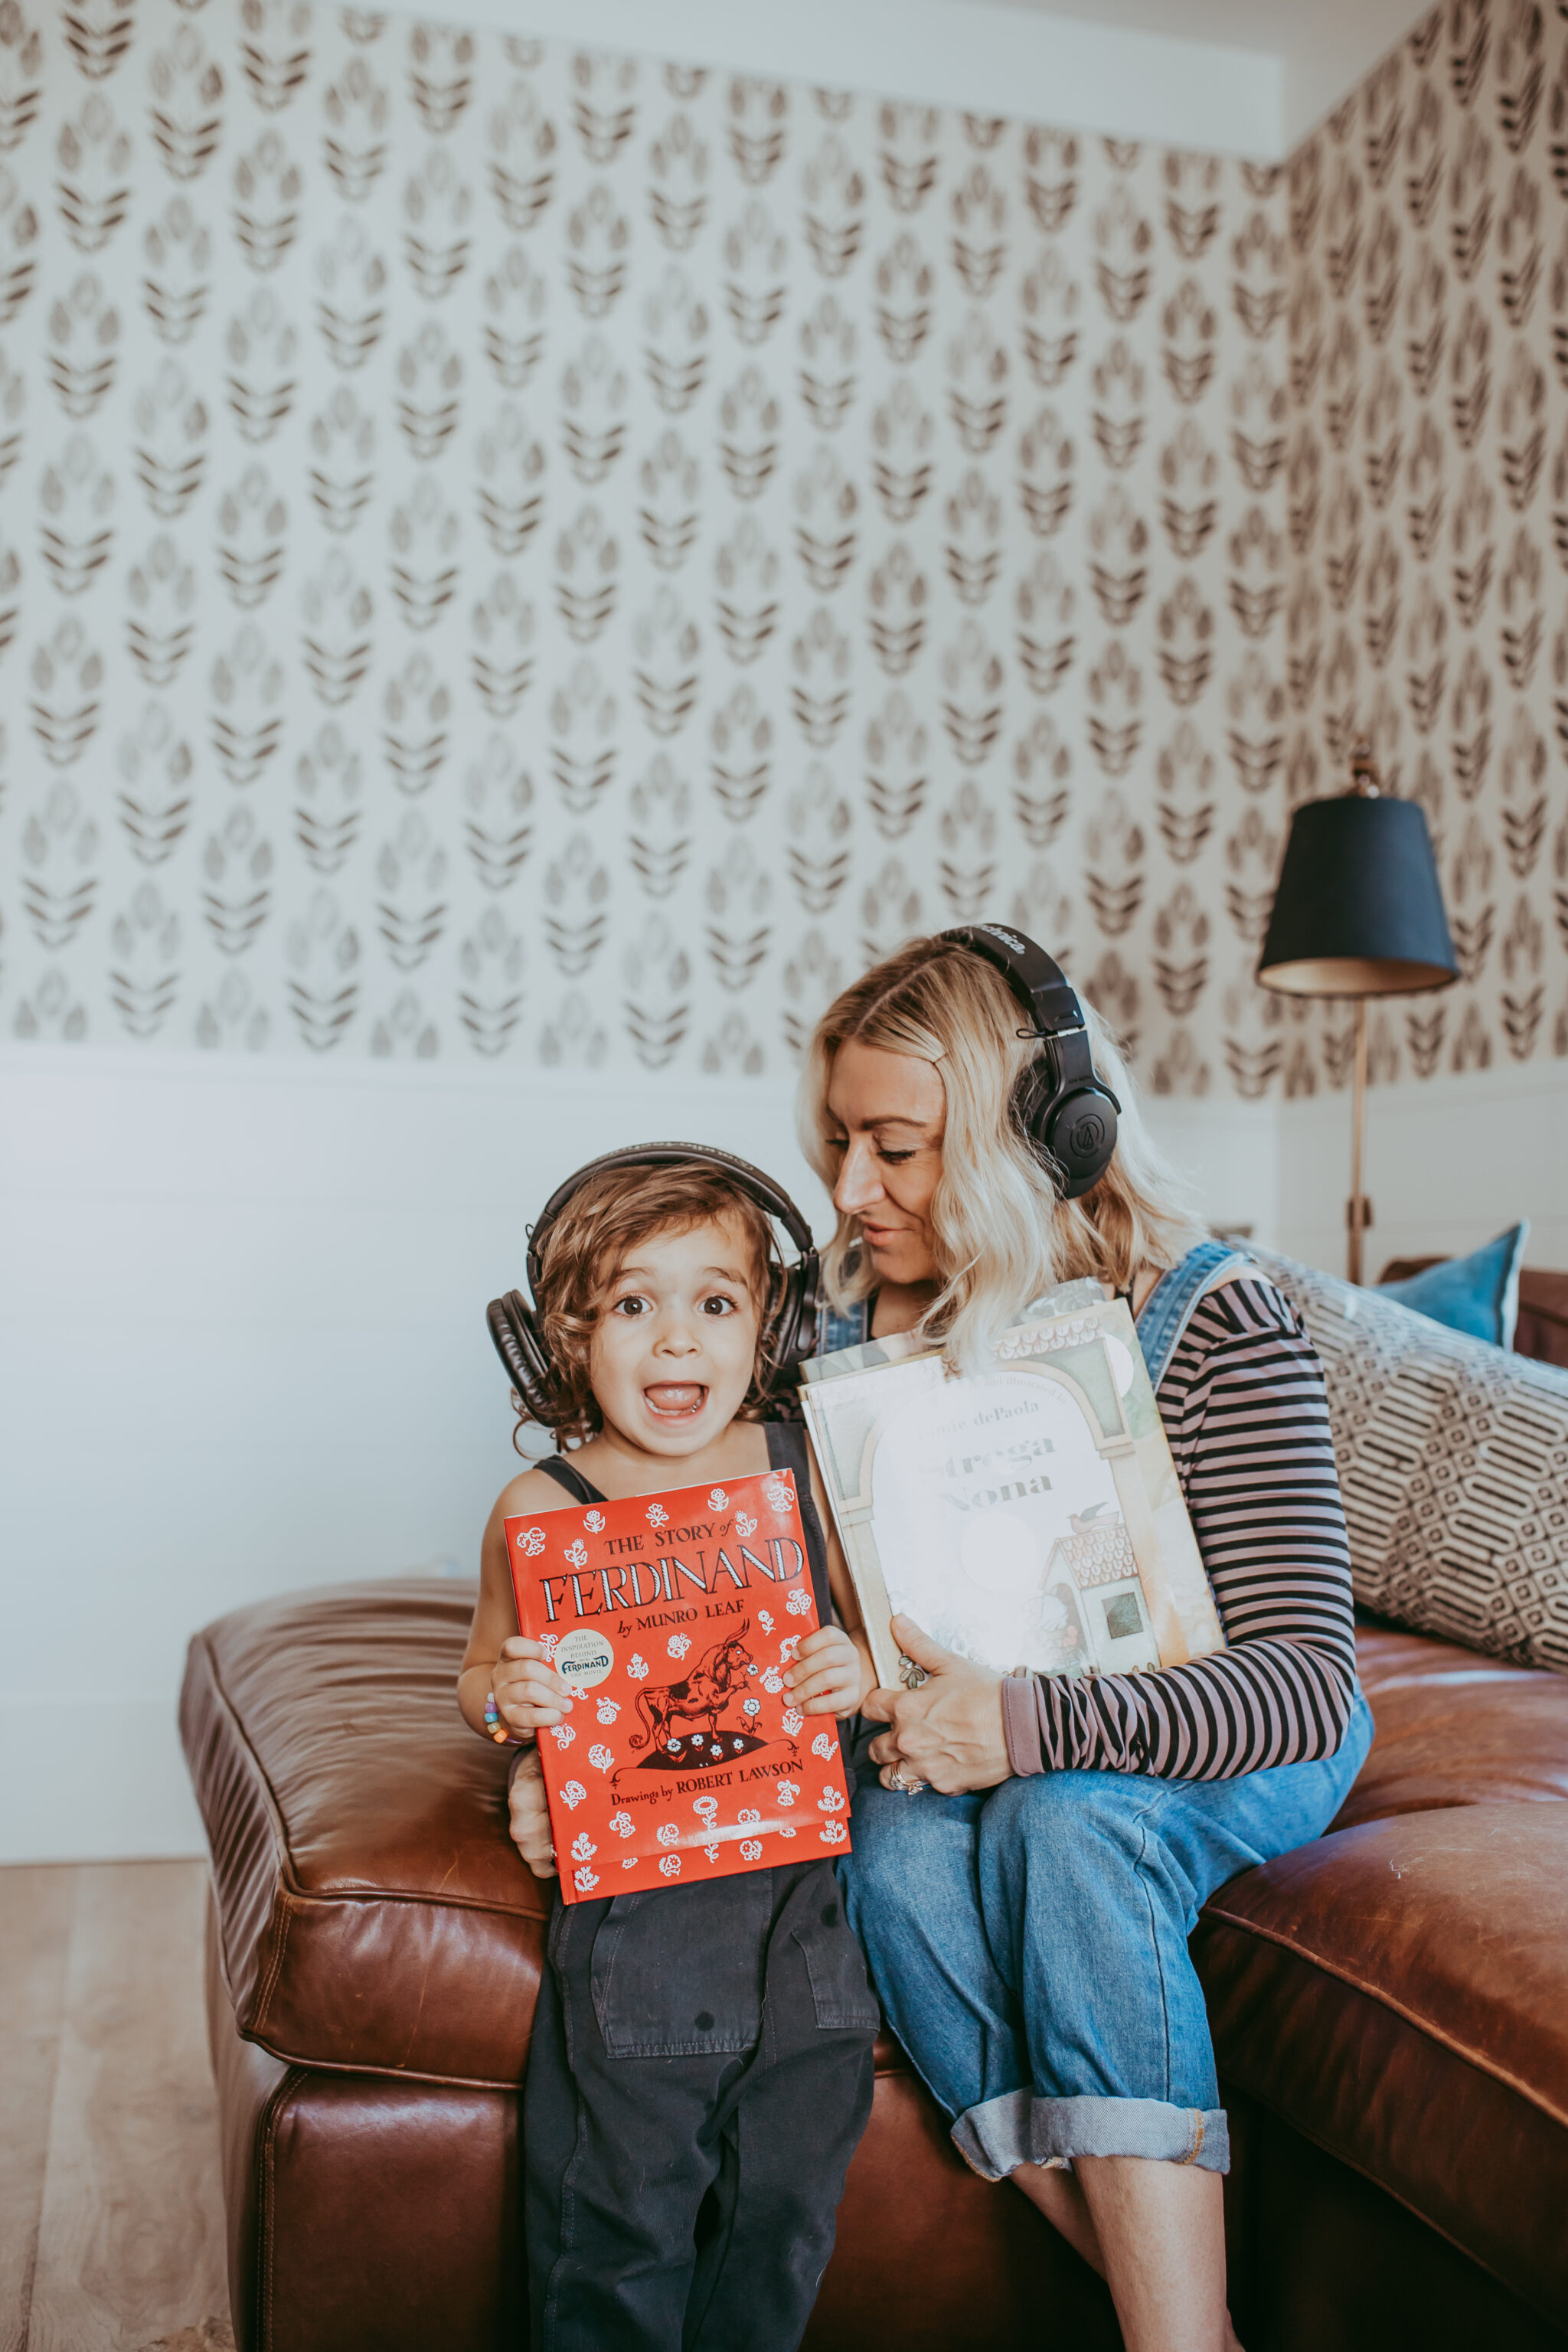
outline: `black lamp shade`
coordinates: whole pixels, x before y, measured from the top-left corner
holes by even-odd
[[[1458,976],[1425,814],[1414,802],[1372,794],[1352,793],[1304,803],[1293,817],[1257,977],[1268,989],[1308,997],[1352,997],[1414,992],[1447,986]]]

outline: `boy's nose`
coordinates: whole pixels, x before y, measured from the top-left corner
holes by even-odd
[[[655,1351],[668,1355],[686,1355],[700,1351],[700,1339],[686,1318],[678,1317],[673,1318],[656,1334]]]

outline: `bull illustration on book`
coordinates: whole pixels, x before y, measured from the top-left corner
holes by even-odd
[[[750,1619],[703,1654],[691,1673],[679,1682],[637,1689],[636,1706],[642,1729],[631,1735],[631,1750],[651,1749],[642,1767],[701,1767],[746,1752],[763,1744],[754,1735],[751,1720],[758,1711],[755,1700],[744,1701],[747,1682],[762,1671],[746,1644]],[[740,1729],[721,1720],[737,1697],[742,1698],[747,1723]],[[683,1733],[681,1725],[700,1727]]]

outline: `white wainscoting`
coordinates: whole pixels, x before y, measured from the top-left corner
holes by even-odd
[[[1467,1253],[1526,1215],[1532,1221],[1526,1262],[1542,1267],[1568,1268],[1568,1063],[1555,1060],[1525,1071],[1514,1067],[1371,1088],[1367,1097],[1365,1186],[1375,1217],[1363,1251],[1366,1277],[1373,1280],[1391,1257]],[[1345,1265],[1345,1204],[1349,1191],[1351,1106],[1349,1092],[1279,1106],[1278,1245],[1289,1255],[1342,1275]]]
[[[629,1138],[674,1134],[724,1144],[771,1168],[816,1217],[823,1196],[797,1152],[787,1087],[638,1075],[461,1074],[357,1062],[340,1066],[33,1046],[0,1049],[0,1189],[6,1238],[0,1313],[0,1557],[6,1633],[0,1659],[0,1860],[196,1853],[202,1842],[174,1733],[174,1704],[186,1638],[201,1623],[244,1602],[297,1587],[447,1563],[469,1574],[485,1516],[513,1465],[506,1389],[482,1321],[486,1299],[522,1279],[525,1223],[570,1167]]]
[[[779,1174],[824,1231],[826,1204],[795,1145],[790,1089],[773,1083],[450,1071],[36,1046],[0,1047],[0,1192],[6,1240],[0,1307],[0,1576],[5,1637],[0,1654],[0,1861],[193,1853],[201,1845],[173,1721],[184,1645],[193,1629],[232,1607],[289,1589],[424,1567],[468,1574],[489,1504],[510,1471],[510,1412],[481,1318],[485,1300],[522,1276],[525,1223],[565,1169],[634,1135],[682,1134],[737,1150]],[[1568,1070],[1552,1066],[1550,1086],[1495,1076],[1373,1092],[1369,1112],[1373,1272],[1386,1254],[1472,1246],[1523,1212],[1536,1220],[1532,1262],[1568,1265]],[[1155,1137],[1195,1177],[1205,1214],[1323,1265],[1341,1266],[1348,1105],[1336,1097],[1291,1106],[1164,1099],[1147,1106]]]
[[[1193,1181],[1203,1215],[1220,1231],[1245,1231],[1262,1246],[1278,1246],[1277,1222],[1279,1179],[1278,1106],[1269,1102],[1248,1103],[1224,1097],[1145,1097],[1142,1106],[1146,1123],[1158,1146]]]

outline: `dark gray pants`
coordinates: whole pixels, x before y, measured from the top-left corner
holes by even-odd
[[[532,2352],[795,2352],[830,2252],[846,2169],[869,2114],[877,2011],[858,1944],[847,1925],[833,1867],[824,1859],[695,1885],[555,1906],[524,2093],[525,2221]]]

